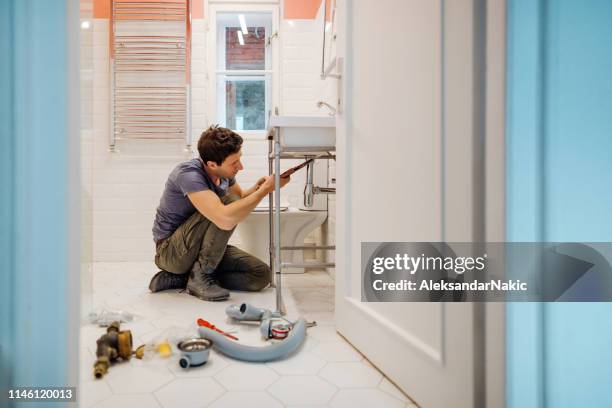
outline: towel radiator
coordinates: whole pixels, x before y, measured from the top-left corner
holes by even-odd
[[[109,145],[112,152],[118,140],[127,139],[175,139],[184,140],[187,148],[191,148],[190,99],[190,64],[191,30],[190,0],[149,1],[145,0],[111,0],[111,14],[109,31],[111,86],[111,128]]]

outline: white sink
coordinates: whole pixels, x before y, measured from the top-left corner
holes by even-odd
[[[269,120],[269,129],[272,131],[280,130],[280,142],[283,150],[297,150],[322,151],[335,150],[335,128],[336,126],[335,117],[329,116],[286,116],[272,115]]]

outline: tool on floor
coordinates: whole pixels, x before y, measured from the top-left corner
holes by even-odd
[[[287,170],[280,175],[281,178],[285,178],[288,177],[305,166],[314,161],[314,159],[309,159],[304,162]]]
[[[97,341],[97,348],[96,353],[97,359],[94,364],[94,377],[98,379],[102,378],[108,371],[110,365],[118,359],[126,361],[130,359],[134,352],[138,358],[138,353],[132,351],[132,332],[128,330],[120,331],[120,322],[116,321],[111,323],[107,330],[106,334],[102,335]]]
[[[205,327],[209,328],[218,332],[233,340],[238,340],[238,338],[227,332],[225,332],[221,330],[211,323],[203,319],[199,318],[197,321],[198,326]]]
[[[211,341],[203,338],[195,338],[182,341],[178,344],[178,348],[181,352],[181,356],[178,364],[184,369],[191,367],[195,367],[203,365],[208,361],[210,350],[212,345]],[[209,326],[201,326],[205,328]]]

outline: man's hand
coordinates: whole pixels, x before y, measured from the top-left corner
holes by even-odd
[[[274,191],[275,186],[274,179],[274,175],[263,177],[259,180],[258,179],[258,184],[263,178],[263,182],[261,183],[259,188],[267,194],[268,194]],[[281,188],[285,186],[290,180],[290,177],[286,177],[284,178],[280,178],[280,184]]]
[[[267,177],[265,176],[260,178],[259,178],[256,183],[256,187],[258,188],[266,181]]]

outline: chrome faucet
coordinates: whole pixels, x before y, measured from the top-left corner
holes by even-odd
[[[319,101],[318,103],[317,101],[317,106],[319,109],[325,106],[330,110],[329,115],[330,116],[335,116],[337,112],[336,108],[335,108],[328,103],[327,103],[323,101]]]

